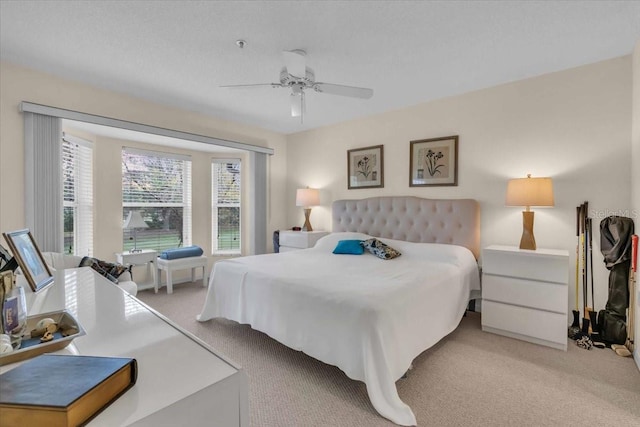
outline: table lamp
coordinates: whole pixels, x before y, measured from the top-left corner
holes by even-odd
[[[143,219],[140,211],[130,211],[124,223],[123,227],[124,229],[133,230],[134,234],[134,248],[130,250],[131,253],[140,252],[143,250],[137,248],[137,229],[142,228],[150,228],[147,224]]]
[[[312,206],[316,206],[320,204],[319,195],[319,191],[316,189],[312,189],[308,187],[304,189],[298,189],[296,195],[296,206],[304,208],[305,217],[305,221],[302,231],[313,231],[312,227],[309,220]]]
[[[527,178],[511,179],[508,182],[505,206],[524,206],[523,217],[523,233],[521,239],[519,249],[536,250],[536,244],[533,232],[534,218],[534,212],[529,209],[533,206],[537,207],[554,206],[554,200],[552,179],[547,177],[539,178],[533,178],[528,173]]]

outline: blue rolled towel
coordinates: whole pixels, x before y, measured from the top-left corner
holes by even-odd
[[[190,246],[186,247],[169,249],[162,251],[160,258],[170,260],[189,257],[195,257],[203,255],[203,250],[198,246]]]

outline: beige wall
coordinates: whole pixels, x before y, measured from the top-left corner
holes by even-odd
[[[475,198],[482,204],[482,245],[497,244],[518,245],[522,230],[521,209],[504,207],[506,180],[530,173],[534,176],[551,176],[554,181],[556,204],[554,209],[535,209],[535,235],[539,247],[567,249],[571,255],[570,280],[570,308],[574,307],[575,257],[575,207],[588,199],[595,229],[604,216],[630,209],[631,57],[619,58],[423,104],[413,107],[289,136],[287,156],[288,172],[287,202],[289,227],[303,224],[303,211],[295,206],[295,189],[304,186],[320,188],[322,205],[313,209],[311,219],[314,229],[331,229],[330,202],[339,199],[356,199],[380,195],[410,195],[429,198]],[[414,140],[459,134],[459,174],[457,187],[409,188],[409,141]],[[383,189],[347,190],[346,149],[384,144],[385,185]],[[596,304],[603,308],[607,297],[607,274],[599,248],[599,234],[596,229],[594,240],[594,263],[597,283]]]
[[[634,214],[635,228],[635,232],[640,235],[640,40],[636,45],[632,56],[633,60],[632,71],[633,69],[633,97],[632,120],[632,206]],[[635,313],[635,344],[634,355],[636,363],[640,370],[640,284],[637,279],[635,292],[636,296]]]
[[[271,231],[284,227],[286,214],[282,207],[284,203],[287,170],[286,159],[286,139],[284,135],[217,119],[212,117],[159,105],[121,94],[62,79],[6,63],[0,64],[0,230],[7,231],[25,227],[24,202],[24,169],[23,120],[18,108],[20,101],[26,101],[47,105],[208,136],[273,148],[276,153],[268,159],[269,179],[267,183],[269,194],[267,226],[269,243]],[[97,144],[96,179],[96,255],[108,259],[113,259],[113,253],[122,249],[119,149],[123,146],[122,141],[109,141],[105,139]],[[210,229],[207,222],[210,197],[194,199],[194,243],[210,249]],[[194,190],[199,191],[211,184],[208,173],[210,154],[194,157]]]
[[[273,148],[277,153],[268,160],[268,242],[272,230],[303,224],[303,213],[295,205],[295,188],[306,186],[321,188],[322,206],[313,209],[311,220],[315,229],[330,229],[330,205],[332,200],[380,195],[411,195],[434,198],[477,198],[482,205],[482,244],[518,244],[521,231],[520,209],[503,207],[506,179],[526,175],[554,177],[556,208],[536,210],[536,239],[540,247],[563,248],[570,251],[572,271],[575,260],[575,207],[585,200],[589,201],[596,231],[594,242],[598,308],[605,304],[607,273],[602,264],[597,226],[601,218],[613,213],[629,212],[631,208],[631,124],[632,57],[628,56],[419,105],[413,107],[289,136],[282,135],[144,101],[0,62],[0,231],[24,228],[23,126],[18,104],[22,100]],[[409,141],[455,134],[460,135],[459,182],[458,187],[412,188],[408,186]],[[385,144],[385,188],[374,190],[346,190],[346,149]],[[105,256],[120,249],[120,210],[98,209],[97,222],[105,226],[103,239],[97,244],[96,253]],[[106,182],[115,183],[112,169],[99,168],[97,172],[97,187]],[[116,150],[101,143],[99,150],[108,150],[100,161],[116,161]],[[208,247],[211,236],[194,233],[194,242]],[[635,132],[633,146],[634,164],[638,165],[638,136]],[[638,209],[638,189],[635,185],[633,208]],[[573,276],[571,271],[570,302],[573,306]],[[208,207],[197,206],[198,218]],[[637,46],[632,63],[638,62]],[[200,228],[203,220],[195,219]],[[635,113],[634,130],[638,127]]]

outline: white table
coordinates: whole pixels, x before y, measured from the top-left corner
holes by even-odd
[[[57,270],[54,285],[37,294],[27,293],[29,315],[66,309],[76,318],[86,331],[86,335],[75,338],[71,344],[57,353],[136,358],[139,370],[136,384],[89,423],[89,427],[116,426],[249,426],[247,376],[240,367],[219,354],[204,343],[168,320],[90,269],[86,267],[67,270]],[[19,364],[0,366],[0,372],[5,372]]]
[[[155,275],[155,284],[154,289],[157,294],[161,277],[161,272],[163,269],[166,273],[167,281],[166,285],[168,294],[173,293],[173,271],[184,269],[191,269],[191,281],[195,282],[195,272],[196,268],[202,268],[202,281],[205,288],[208,284],[207,269],[208,261],[208,257],[204,256],[188,257],[169,260],[158,257],[156,261],[156,267],[157,271]]]
[[[483,269],[482,292],[482,330],[567,351],[569,255],[567,251],[550,249],[521,250],[516,247],[492,245],[482,251]]]
[[[126,251],[121,253],[116,253],[116,259],[118,263],[128,266],[139,266],[146,265],[146,272],[147,282],[143,283],[138,283],[132,273],[133,280],[138,286],[138,290],[154,287],[157,282],[156,275],[156,269],[150,266],[155,262],[157,256],[157,252],[153,250],[140,250],[135,252]]]

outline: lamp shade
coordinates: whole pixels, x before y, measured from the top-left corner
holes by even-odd
[[[505,206],[523,206],[527,207],[536,206],[540,207],[545,206],[554,206],[554,199],[552,179],[547,177],[539,178],[533,178],[529,174],[527,178],[513,179],[508,181]]]
[[[126,229],[149,228],[148,224],[144,221],[141,215],[140,211],[130,211],[124,223],[123,228]]]
[[[296,206],[303,207],[307,207],[316,206],[320,204],[319,191],[316,189],[307,188],[303,189],[298,189],[296,195]]]

